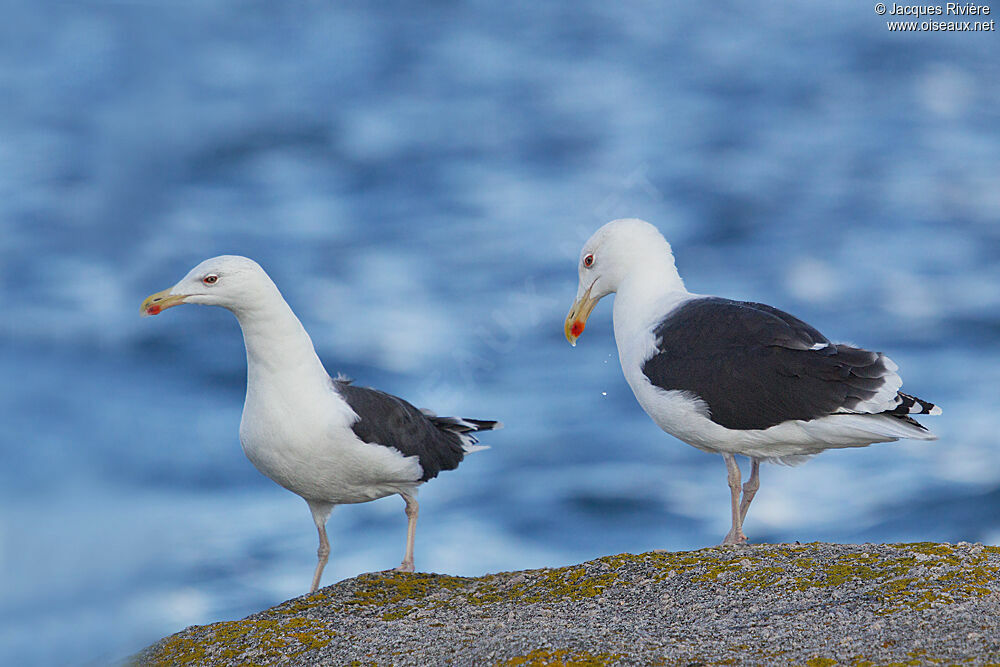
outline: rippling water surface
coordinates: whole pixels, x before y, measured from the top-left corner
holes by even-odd
[[[663,435],[636,405],[618,367],[608,304],[601,304],[575,350],[562,339],[562,320],[575,293],[577,252],[594,228],[614,217],[639,216],[655,222],[673,244],[681,272],[692,291],[764,301],[794,312],[831,337],[886,351],[900,365],[907,390],[943,405],[944,416],[926,421],[942,439],[827,453],[796,469],[767,466],[746,530],[756,541],[1000,540],[997,387],[1000,383],[1000,92],[1000,50],[995,34],[890,34],[871,8],[781,1],[761,7],[582,2],[562,10],[533,3],[360,3],[30,2],[6,9],[0,39],[0,364],[5,380],[0,390],[0,663],[105,664],[189,624],[236,618],[307,590],[317,539],[305,503],[255,472],[236,440],[245,383],[245,358],[237,323],[225,310],[188,307],[140,321],[137,305],[208,256],[231,252],[254,257],[268,269],[312,335],[326,366],[444,413],[503,419],[507,428],[484,439],[492,447],[424,488],[416,564],[423,570],[463,574],[557,565],[622,551],[697,548],[719,542],[729,525],[723,462]],[[405,520],[398,497],[335,510],[329,525],[333,551],[324,582],[395,566],[402,554]]]

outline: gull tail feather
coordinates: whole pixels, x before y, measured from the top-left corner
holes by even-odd
[[[463,452],[468,453],[488,449],[488,446],[477,445],[478,441],[476,437],[471,434],[483,431],[497,430],[503,427],[502,422],[493,420],[483,420],[454,417],[440,417],[427,414],[428,419],[439,429],[456,434],[462,442]]]

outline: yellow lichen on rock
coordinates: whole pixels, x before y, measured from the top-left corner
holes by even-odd
[[[322,623],[299,618],[294,618],[287,621],[251,619],[213,624],[206,635],[197,639],[189,635],[177,635],[169,638],[160,644],[157,651],[144,659],[143,664],[157,666],[198,665],[236,662],[249,665],[266,665],[326,646],[336,633],[329,630]]]
[[[859,667],[919,664],[960,664],[971,654],[976,664],[996,664],[1000,655],[990,638],[1000,629],[998,619],[1000,549],[980,545],[919,543],[896,545],[742,545],[676,553],[617,554],[577,565],[470,577],[389,572],[360,575],[243,620],[191,628],[161,641],[136,658],[141,664],[172,665],[358,664],[363,665],[483,664],[513,665],[698,664],[786,664],[822,667],[839,663]],[[929,632],[936,638],[932,652],[927,652]]]
[[[606,653],[594,654],[584,651],[572,651],[564,649],[552,651],[539,649],[522,656],[516,656],[499,663],[496,667],[603,667],[617,662],[625,656],[619,654]]]

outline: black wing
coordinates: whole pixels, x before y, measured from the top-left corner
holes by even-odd
[[[406,456],[417,456],[423,472],[420,481],[426,481],[437,476],[440,471],[455,469],[464,458],[465,444],[477,441],[469,433],[480,430],[490,430],[496,426],[497,422],[438,417],[426,414],[403,399],[374,389],[356,386],[345,380],[333,380],[334,388],[360,418],[351,427],[356,436],[364,442],[395,448]]]
[[[684,390],[694,393],[707,404],[712,421],[731,429],[764,429],[788,420],[808,420],[832,414],[840,409],[851,409],[876,395],[891,373],[882,354],[844,345],[835,345],[810,325],[778,309],[762,304],[711,297],[691,300],[671,312],[654,330],[659,351],[644,363],[642,370],[654,385],[666,390]]]

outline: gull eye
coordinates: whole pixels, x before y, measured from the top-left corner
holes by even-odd
[[[583,264],[586,268],[592,267],[594,263],[594,258],[593,254],[589,254],[584,257]]]
[[[203,283],[207,285],[212,285],[218,281],[218,275],[214,274],[207,274],[202,280]]]

